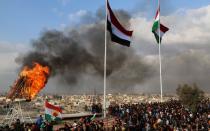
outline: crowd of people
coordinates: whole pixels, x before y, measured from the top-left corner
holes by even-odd
[[[64,127],[59,128],[58,130],[61,131],[102,131],[106,130],[104,126],[104,124],[103,120],[90,120],[90,118],[88,117],[84,117],[86,118],[82,118],[78,121],[75,121],[71,124],[66,123],[65,122]]]
[[[10,125],[6,124],[5,126],[0,127],[0,131],[53,131],[53,124],[52,122],[44,121],[44,120],[41,115],[40,116],[36,121],[35,123],[31,123],[21,122],[20,119],[18,119]]]
[[[7,125],[0,127],[0,131],[103,131],[105,130],[104,125],[104,124],[103,120],[91,120],[91,117],[87,117],[81,118],[77,121],[71,122],[73,123],[61,122],[63,121],[57,122],[57,128],[53,128],[53,124],[55,126],[53,121],[51,122],[46,121],[40,116],[36,121],[35,123],[21,123],[19,119],[15,120],[17,121],[13,123],[9,126],[10,125]]]
[[[110,115],[114,116],[118,118],[119,118],[118,122],[113,125],[113,129],[115,130],[119,130],[119,131],[123,129],[131,131],[154,131],[158,130],[165,131],[199,131],[209,131],[210,129],[210,102],[209,100],[205,100],[198,104],[194,112],[184,106],[179,102],[181,101],[172,100],[167,102],[161,103],[146,103],[127,105],[129,104],[119,105],[112,105],[109,107],[109,111]]]
[[[91,111],[93,114],[96,113],[102,113],[102,104],[101,103],[95,104],[96,103],[92,104]]]
[[[92,119],[91,116],[87,117],[83,117],[76,121],[68,122],[62,122],[57,128],[53,128],[53,123],[45,121],[40,114],[36,122],[32,124],[27,124],[21,123],[19,119],[11,125],[7,125],[1,128],[0,127],[0,131],[51,131],[55,130],[60,131],[210,131],[210,100],[205,100],[200,103],[196,106],[196,110],[192,111],[180,103],[182,102],[175,100],[170,101],[161,103],[149,103],[129,104],[117,105],[119,104],[110,105],[108,109],[108,117],[105,119],[100,118],[96,118]],[[110,124],[105,123],[110,120],[108,119],[113,119]]]

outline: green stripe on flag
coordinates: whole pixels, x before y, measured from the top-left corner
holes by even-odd
[[[156,30],[158,30],[159,25],[159,21],[155,21],[153,24],[152,29],[153,34]]]
[[[63,120],[59,117],[53,117],[53,116],[49,114],[45,114],[45,120],[50,121],[61,121]]]
[[[47,114],[45,114],[45,120],[50,121],[52,121],[53,120],[51,115]]]
[[[58,122],[62,121],[63,120],[59,117],[56,117],[54,120]]]
[[[156,21],[153,23],[153,26],[152,26],[152,31],[154,33],[154,36],[155,36],[156,40],[159,45],[160,42],[159,42],[159,36],[157,32],[158,32],[158,29],[159,29],[159,21]],[[160,39],[162,39],[160,38]],[[161,40],[160,41],[161,41]]]

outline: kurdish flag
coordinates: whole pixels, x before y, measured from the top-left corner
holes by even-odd
[[[160,23],[160,7],[159,7],[156,13],[155,20],[152,27],[152,32],[153,32],[156,39],[157,43],[161,43],[162,37],[165,33],[166,32],[170,29],[166,27]],[[160,36],[160,40],[159,42],[159,38]]]
[[[51,121],[56,120],[54,121],[59,120],[61,120],[62,119],[61,115],[62,111],[60,107],[56,106],[51,104],[46,101],[45,102],[45,119],[49,121]]]

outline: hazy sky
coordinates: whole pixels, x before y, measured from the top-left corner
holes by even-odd
[[[105,0],[0,0],[0,58],[1,62],[0,71],[0,90],[8,90],[8,88],[13,82],[16,79],[19,65],[15,63],[15,59],[18,55],[31,50],[31,41],[38,38],[43,31],[53,29],[62,30],[74,28],[83,24],[91,24],[94,20],[95,13],[101,8],[104,9]],[[170,28],[170,31],[164,36],[162,45],[163,65],[163,84],[166,92],[174,91],[178,83],[191,83],[196,82],[205,90],[210,91],[210,41],[210,0],[161,0],[161,19],[162,23]],[[133,48],[147,63],[157,65],[158,67],[157,57],[158,49],[155,43],[155,38],[151,32],[151,28],[157,5],[157,0],[110,0],[111,7],[116,10],[121,9],[127,11],[131,16],[130,22],[131,26],[130,28],[134,30],[134,34],[131,48]],[[142,84],[134,86],[136,87],[134,88],[142,92],[159,91],[158,74],[156,74],[150,79]],[[47,90],[56,89],[56,87],[48,87],[54,85],[53,80],[50,80]]]

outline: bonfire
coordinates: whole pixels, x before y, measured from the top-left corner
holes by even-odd
[[[45,85],[47,82],[50,72],[50,70],[48,66],[44,66],[36,62],[34,62],[32,67],[27,66],[23,67],[22,71],[19,73],[19,77],[18,78],[14,83],[11,88],[7,96],[9,99],[13,100],[16,98],[23,98],[29,101],[35,98],[35,97],[45,86]]]

